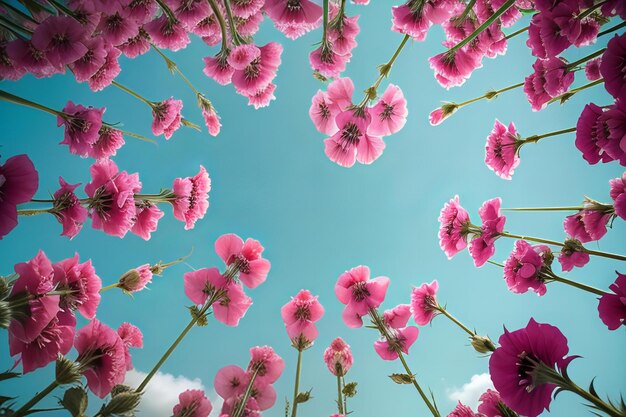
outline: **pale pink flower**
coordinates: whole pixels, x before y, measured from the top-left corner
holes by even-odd
[[[175,178],[172,190],[176,198],[171,203],[173,207],[174,217],[179,220],[185,222],[185,230],[193,229],[197,221],[203,218],[207,211],[209,206],[208,198],[211,187],[211,180],[205,168],[201,165],[198,173],[194,177],[179,178]]]
[[[353,93],[355,88],[351,78],[339,78],[329,83],[327,90],[329,108],[333,114],[338,114],[346,110],[353,105],[352,100]]]
[[[351,51],[357,46],[356,37],[360,31],[358,23],[359,16],[355,16],[349,17],[345,15],[342,15],[340,20],[335,21],[334,24],[329,27],[328,34],[328,40],[332,45],[333,50],[339,55],[344,57],[349,61],[351,55]],[[331,18],[333,14],[331,9]]]
[[[395,329],[405,328],[411,315],[411,305],[407,304],[400,304],[392,309],[386,310],[383,314],[383,320],[385,325],[389,327]]]
[[[603,323],[607,326],[609,330],[616,330],[621,326],[626,325],[626,275],[617,272],[617,277],[614,283],[609,286],[609,288],[613,293],[606,293],[599,299],[598,312]]]
[[[220,132],[221,126],[220,117],[212,106],[208,107],[203,105],[201,108],[203,118],[209,134],[213,136],[217,136]]]
[[[77,60],[88,51],[83,42],[85,35],[84,29],[78,21],[71,17],[61,15],[59,16],[50,16],[38,25],[34,31],[31,41],[34,46],[38,49],[46,52],[46,57],[53,66],[61,67]]]
[[[340,337],[333,340],[328,348],[324,351],[324,361],[332,374],[338,376],[344,376],[350,369],[353,363],[353,355],[350,346]]]
[[[97,142],[99,138],[99,131],[102,126],[102,118],[105,108],[101,108],[85,107],[79,104],[77,105],[70,100],[63,109],[63,116],[57,116],[57,126],[65,125],[64,139],[61,143],[69,146],[70,153],[79,155],[84,157],[89,155],[93,144]]]
[[[315,126],[319,132],[329,135],[334,135],[338,130],[335,120],[335,118],[338,113],[336,106],[333,106],[331,101],[330,101],[328,93],[320,90],[313,96],[311,106],[309,110],[309,115]]]
[[[408,112],[406,106],[406,100],[400,88],[393,84],[389,84],[387,88],[379,100],[369,111],[372,117],[371,123],[368,128],[368,133],[374,136],[387,136],[395,133],[402,129],[406,121]]]
[[[421,9],[415,12],[412,11],[412,2],[408,2],[402,5],[392,7],[392,31],[408,35],[416,41],[421,41],[425,40],[429,29],[432,25],[431,21],[424,16]]]
[[[74,257],[63,260],[53,265],[54,273],[54,278],[57,283],[57,289],[71,291],[71,293],[62,295],[60,299],[60,308],[64,310],[78,310],[86,319],[93,319],[96,315],[97,308],[101,299],[100,291],[102,287],[102,281],[98,276],[90,260],[83,263],[79,263],[79,255],[75,253]]]
[[[261,11],[261,10],[265,5],[266,2],[263,0],[239,0],[231,3],[231,7],[234,15],[241,18],[247,18]]]
[[[139,201],[135,203],[136,211],[134,218],[134,223],[130,231],[145,240],[149,240],[151,237],[151,233],[157,230],[158,222],[164,215],[163,211],[160,210],[157,205],[153,204],[148,201]]]
[[[246,377],[246,372],[238,366],[234,365],[229,365],[220,369],[217,373],[214,379],[214,388],[217,394],[224,399],[235,397],[243,393],[246,387],[245,383]]]
[[[254,106],[256,110],[257,109],[269,106],[270,102],[276,99],[274,93],[276,89],[276,85],[270,82],[263,90],[258,91],[254,94],[247,96],[248,100],[248,105]]]
[[[361,327],[363,323],[361,317],[367,315],[371,309],[377,308],[384,300],[389,283],[389,278],[385,277],[378,277],[370,280],[370,271],[368,266],[358,266],[348,271],[344,272],[339,278],[335,286],[335,293],[340,302],[346,306],[343,312],[343,318],[344,322],[347,326],[356,328]]]
[[[226,85],[231,83],[233,74],[235,70],[228,62],[228,56],[220,52],[219,54],[213,57],[207,57],[203,58],[205,65],[203,71],[205,75],[222,85]]]
[[[144,264],[136,268],[130,270],[125,273],[120,278],[118,282],[118,287],[123,291],[129,293],[137,292],[142,290],[152,281],[153,275],[151,264]]]
[[[314,296],[307,290],[302,290],[281,308],[281,315],[285,324],[288,335],[291,340],[295,340],[301,337],[305,339],[305,343],[312,342],[318,337],[318,332],[314,323],[320,319],[324,313],[324,308],[318,300],[318,296]]]
[[[254,95],[258,92],[264,90],[272,81],[275,77],[279,66],[281,62],[281,56],[283,49],[281,45],[275,42],[271,42],[260,48],[260,55],[254,59],[246,66],[240,70],[235,69],[232,78],[232,82],[235,88],[238,93],[247,97]]]
[[[413,288],[411,295],[411,305],[414,321],[419,325],[423,326],[431,322],[434,317],[439,314],[438,305],[436,298],[436,294],[438,290],[438,284],[437,280],[433,280],[430,284],[424,283],[419,287]]]
[[[544,295],[547,289],[544,280],[543,271],[544,267],[548,261],[552,256],[550,249],[544,245],[540,245],[532,246],[524,240],[517,240],[515,244],[515,248],[511,253],[504,266],[504,274],[505,280],[510,291],[520,294],[526,292],[531,289],[540,296]]]
[[[406,354],[409,354],[409,349],[417,339],[419,332],[419,328],[412,326],[401,328],[402,329],[396,329],[392,331],[392,340],[391,344],[388,340],[379,340],[374,343],[374,348],[378,355],[384,360],[396,360],[399,356],[397,349]]]
[[[236,21],[236,25],[238,33],[242,36],[248,36],[252,37],[260,30],[260,26],[264,19],[264,14],[260,11],[246,18],[238,18]]]
[[[133,369],[132,360],[130,353],[130,348],[143,348],[143,335],[139,328],[127,322],[125,322],[117,328],[117,332],[122,341],[124,346],[125,356],[126,369],[128,370]]]
[[[112,82],[121,72],[121,68],[118,60],[121,53],[121,51],[115,47],[109,45],[105,47],[107,53],[104,64],[100,68],[88,81],[88,84],[91,90],[95,92],[103,89],[109,86]]]
[[[180,100],[174,100],[172,97],[159,103],[154,104],[152,108],[153,118],[152,127],[152,131],[155,136],[163,134],[168,140],[172,135],[181,125],[181,111],[184,103]]]
[[[509,180],[511,179],[515,169],[520,163],[517,144],[518,136],[514,123],[511,122],[508,127],[496,119],[493,129],[487,138],[485,149],[485,164],[501,178]]]
[[[0,164],[0,240],[17,226],[17,205],[24,203],[29,202],[37,190],[39,184],[38,177],[38,173],[29,157],[24,154],[11,157],[6,160],[4,164]]]
[[[214,245],[216,252],[229,268],[233,268],[235,275],[238,271],[240,281],[249,288],[255,288],[266,280],[268,274],[271,266],[270,261],[261,257],[264,250],[263,246],[256,240],[249,238],[244,242],[237,234],[224,234],[217,239]]]
[[[256,408],[260,411],[268,410],[270,408],[275,404],[277,395],[275,390],[272,385],[264,382],[255,380],[252,386],[251,398],[253,398],[256,403]],[[249,374],[245,376],[247,380],[246,384],[248,383],[251,376]]]
[[[335,119],[339,130],[329,138],[324,140],[326,155],[334,162],[344,167],[351,167],[357,161],[363,164],[370,164],[383,154],[385,144],[381,137],[373,136],[366,133],[371,122],[371,117],[369,110],[357,109],[355,110],[347,110],[339,113]]]
[[[449,259],[467,247],[467,235],[470,233],[466,230],[470,225],[469,213],[460,205],[458,195],[444,205],[440,213],[438,220],[440,222],[439,237],[439,242],[441,248]]]
[[[164,12],[161,16],[145,24],[143,27],[157,47],[165,49],[169,49],[174,52],[184,48],[190,43],[190,39],[185,29],[179,20],[171,20]]]
[[[277,381],[284,369],[285,364],[282,358],[276,354],[272,347],[268,346],[257,346],[250,349],[251,360],[250,360],[247,371],[249,373],[256,372],[256,381],[265,384],[271,384]]]
[[[208,417],[212,410],[212,405],[202,390],[189,389],[179,394],[179,403],[174,406],[173,411],[173,417]]]
[[[266,0],[263,7],[267,15],[274,23],[277,28],[291,39],[295,39],[320,25],[322,10],[321,6],[310,0],[294,0],[287,2],[283,0]]]
[[[342,72],[345,71],[347,63],[351,60],[351,53],[344,54],[340,54],[334,49],[333,44],[329,41],[325,41],[317,48],[309,54],[309,61],[312,69],[329,78],[339,78]]]

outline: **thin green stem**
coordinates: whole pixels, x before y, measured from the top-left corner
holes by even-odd
[[[32,216],[42,214],[49,214],[52,212],[52,208],[48,208],[50,209],[25,209],[17,210],[17,214],[23,216]]]
[[[99,292],[101,293],[105,291],[119,287],[119,282],[115,282],[117,283],[111,284],[109,285],[101,288]]]
[[[298,403],[297,399],[299,392],[299,384],[301,372],[302,350],[298,348],[298,356],[297,363],[295,380],[294,387],[294,393],[292,405],[292,410],[291,417],[297,417],[297,411]]]
[[[159,48],[152,44],[152,48],[163,58],[167,65],[169,69],[176,71],[183,80],[191,89],[197,96],[201,94],[193,85],[189,80],[182,72],[176,63],[166,56]]]
[[[12,417],[22,417],[28,414],[27,412],[35,405],[45,397],[50,394],[53,390],[57,388],[59,384],[55,380],[51,384],[38,393],[19,409],[12,414]]]
[[[626,21],[611,27],[601,32],[599,32],[598,37],[605,36],[603,35],[609,34],[618,30],[622,28],[626,27]]]
[[[549,100],[547,104],[551,104],[565,98],[566,99],[568,99],[575,94],[581,91],[603,83],[605,79],[601,78],[592,82],[566,92]]]
[[[233,42],[236,46],[245,43],[241,38],[237,31],[234,17],[230,3],[230,0],[224,0],[224,4],[226,11],[228,21],[232,37]]]
[[[475,30],[467,37],[451,48],[446,52],[451,54],[453,53],[467,44],[477,37],[477,36],[487,28],[498,18],[504,13],[511,7],[515,4],[515,0],[508,0],[499,8],[484,22]]]
[[[461,103],[457,105],[459,108],[471,103],[485,99],[493,99],[501,93],[521,87],[525,84],[523,82],[521,83],[515,84],[498,90],[490,91],[483,95]]]
[[[597,295],[602,296],[606,294],[606,292],[591,286],[581,283],[570,280],[566,278],[551,274],[551,280],[562,283],[585,291]]]
[[[566,70],[569,70],[576,67],[581,64],[600,56],[605,52],[607,48],[603,48],[599,50],[580,59],[571,63],[570,63],[566,66]]]
[[[122,85],[116,81],[112,81],[112,84],[122,90],[134,97],[138,99],[147,105],[152,109],[154,109],[155,103],[154,103],[135,92],[129,88]]]
[[[562,207],[535,207],[513,208],[502,208],[501,211],[536,211],[579,211],[584,209],[586,207],[580,206],[566,206]]]
[[[464,325],[457,319],[453,316],[444,308],[440,306],[437,310],[447,317],[449,319],[463,330],[470,335],[470,337],[476,336],[476,333],[472,331]]]
[[[223,52],[228,50],[228,45],[226,27],[226,23],[222,14],[215,0],[207,0],[212,10],[218,21],[221,30],[222,46],[221,50]]]
[[[255,368],[253,373],[251,377],[245,392],[242,398],[233,412],[232,417],[240,417],[245,409],[249,398],[252,392],[254,382],[258,373],[259,369]]]
[[[40,22],[38,22],[30,16],[28,14],[24,13],[20,10],[9,3],[3,0],[0,0],[0,2],[3,6],[11,11],[11,12],[25,20],[27,20],[31,22],[32,23],[38,24]]]
[[[564,134],[576,132],[576,127],[572,127],[574,128],[569,128],[551,132],[545,134],[529,136],[518,143],[518,147],[527,143],[536,143],[545,138]]]
[[[470,0],[469,2],[462,13],[458,18],[455,18],[455,21],[463,22],[467,17],[472,10],[476,2],[476,0]]]
[[[329,4],[329,0],[323,0],[323,26],[322,43],[326,42],[327,40],[328,24]]]
[[[588,8],[577,16],[575,17],[579,20],[581,20],[588,16],[596,10],[604,5],[609,0],[604,0],[599,2]]]
[[[54,116],[59,117],[66,118],[67,116],[65,113],[52,109],[48,107],[9,93],[3,90],[0,90],[0,100],[13,103],[32,108],[48,113]]]
[[[344,414],[347,416],[349,413],[347,406],[347,395],[344,394],[343,397],[343,406]],[[342,395],[343,393],[346,385],[345,382],[345,376],[343,373],[341,376],[342,391]]]
[[[338,412],[340,415],[344,415],[343,404],[343,398],[341,382],[341,377],[338,373],[337,378],[337,396],[338,394],[337,400],[338,408]]]
[[[514,32],[504,37],[508,40],[519,35],[529,30],[529,26],[527,26]]]

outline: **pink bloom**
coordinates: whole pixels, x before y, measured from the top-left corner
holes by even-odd
[[[616,215],[625,220],[626,220],[626,172],[620,177],[616,178],[609,181],[610,187],[610,195],[613,200],[613,204],[614,210]]]
[[[425,40],[429,29],[432,24],[421,12],[412,12],[410,2],[402,5],[392,7],[392,30],[401,33],[411,36],[414,40],[419,41]]]
[[[563,58],[553,57],[546,59],[537,59],[533,65],[534,73],[525,78],[524,89],[533,111],[539,111],[543,109],[551,99],[566,92],[574,80],[574,73],[569,70]]]
[[[131,58],[135,58],[140,55],[147,53],[151,48],[149,35],[141,27],[138,35],[134,37],[127,40],[122,44],[118,45],[116,48],[123,53],[126,57]]]
[[[588,61],[585,65],[585,72],[586,78],[590,81],[594,81],[600,79],[602,76],[600,72],[600,68],[602,57],[601,57]]]
[[[134,219],[134,223],[130,231],[145,240],[149,240],[152,232],[156,231],[159,219],[163,217],[164,213],[159,209],[157,205],[153,204],[148,201],[136,202],[136,211]]]
[[[129,17],[133,19],[139,23],[139,24],[143,24],[150,20],[151,20],[158,8],[157,2],[152,0],[145,0],[141,1],[132,1],[124,7],[123,12]]]
[[[327,90],[329,108],[333,114],[338,114],[341,112],[346,110],[353,105],[352,100],[354,89],[354,84],[350,78],[338,78],[329,84]]]
[[[328,93],[320,90],[313,96],[311,106],[309,110],[309,115],[315,126],[319,132],[329,135],[334,135],[338,130],[335,120],[338,111],[335,106],[333,106]]]
[[[134,195],[142,189],[138,174],[129,174],[125,171],[119,172],[115,163],[110,160],[102,160],[94,163],[90,168],[92,181],[85,186],[85,192],[91,199],[89,211],[93,228],[102,230],[106,233],[114,236],[123,237],[133,227],[133,220],[136,213]]]
[[[179,403],[173,407],[173,417],[208,417],[212,410],[212,405],[202,390],[189,389],[179,394]]]
[[[457,86],[461,86],[470,76],[473,71],[482,66],[480,56],[462,48],[451,54],[447,52],[442,53],[433,57],[429,58],[430,67],[434,70],[435,76],[440,85],[447,89]]]
[[[246,387],[244,384],[246,377],[246,371],[235,365],[229,365],[220,369],[217,373],[214,380],[214,388],[219,396],[225,399],[235,397],[243,393]]]
[[[282,358],[276,354],[274,350],[269,346],[258,346],[250,348],[251,359],[247,371],[248,373],[257,372],[255,381],[265,384],[271,384],[277,381],[284,369],[285,364]]]
[[[624,72],[626,56],[626,34],[616,35],[607,43],[607,48],[602,57],[602,62],[600,66],[600,72],[605,81],[604,84],[607,91],[615,98],[623,100],[626,96],[626,82],[624,79]]]
[[[443,108],[438,108],[434,110],[429,114],[429,122],[432,126],[436,126],[442,123],[446,118],[450,116],[454,112],[449,112],[447,115],[444,111]]]
[[[246,44],[240,45],[232,49],[228,57],[228,64],[236,70],[244,70],[248,66],[255,60],[259,58],[261,54],[261,50],[255,45],[251,44]]]
[[[254,94],[247,96],[248,100],[248,105],[253,106],[257,109],[269,106],[270,102],[276,99],[274,93],[276,89],[276,85],[270,82],[263,90],[258,91]]]
[[[496,119],[493,129],[487,138],[485,149],[485,164],[500,177],[504,179],[510,180],[515,169],[519,165],[520,161],[517,143],[519,136],[513,123],[509,124],[508,128],[498,120]]]
[[[281,61],[282,46],[276,42],[271,42],[260,48],[260,55],[240,70],[235,69],[232,78],[232,82],[238,93],[248,97],[253,95],[260,91],[264,90],[272,81],[275,77]]]
[[[252,37],[260,30],[260,26],[264,19],[264,14],[260,11],[246,18],[241,18],[237,19],[236,24],[237,30],[240,35],[244,36],[248,36]],[[220,35],[220,41],[221,39],[221,33]]]
[[[546,263],[552,256],[549,248],[544,245],[540,245],[532,246],[524,240],[517,240],[515,244],[515,248],[505,263],[504,270],[504,274],[505,280],[510,291],[520,294],[527,292],[530,288],[540,296],[543,296],[546,292],[546,288],[544,274],[544,267],[550,267]]]
[[[77,362],[88,364],[83,374],[86,378],[89,389],[98,397],[103,398],[110,393],[113,386],[123,383],[126,370],[125,345],[119,335],[112,329],[99,321],[94,319],[77,332],[74,345],[78,353]],[[94,355],[98,355],[98,360],[92,360]]]
[[[361,317],[368,314],[370,310],[379,307],[384,300],[389,283],[389,278],[385,277],[378,277],[370,280],[370,271],[368,266],[358,266],[348,271],[344,272],[339,278],[335,286],[335,293],[340,302],[346,306],[343,312],[343,319],[345,324],[349,327],[361,327],[363,323]]]
[[[210,6],[207,1],[196,1],[198,0],[191,1],[169,0],[170,6],[176,16],[176,18],[180,20],[184,28],[190,31],[202,20],[212,13]]]
[[[592,209],[583,209],[577,213],[566,217],[564,221],[564,228],[566,233],[570,236],[584,243],[598,240],[604,236],[607,232],[607,224],[613,216],[612,212]]]
[[[63,116],[57,116],[57,126],[65,125],[64,139],[61,143],[69,146],[70,153],[79,155],[84,157],[89,155],[91,146],[99,140],[99,131],[102,126],[102,118],[105,108],[99,108],[85,107],[81,105],[76,105],[70,100],[63,109]]]
[[[94,37],[96,38],[85,39],[83,42],[87,49],[86,53],[81,57],[69,65],[75,77],[77,82],[84,82],[90,79],[105,63],[107,53],[104,44],[104,40],[100,37]]]
[[[264,0],[244,0],[242,1],[232,2],[231,7],[234,15],[241,18],[247,18],[261,11],[265,4]]]
[[[351,60],[351,53],[343,55],[337,52],[330,41],[327,41],[322,43],[319,47],[311,52],[309,56],[309,61],[312,69],[318,72],[325,77],[332,78],[339,78],[341,74],[346,68],[347,63]]]
[[[551,400],[551,395],[556,386],[552,384],[533,380],[534,361],[540,362],[551,368],[564,369],[572,358],[563,358],[568,352],[567,340],[558,328],[547,324],[537,323],[532,317],[525,328],[510,332],[505,329],[504,333],[499,339],[500,346],[494,351],[489,360],[489,367],[491,378],[496,390],[500,393],[503,402],[519,414],[529,417],[536,417],[549,407]]]
[[[407,304],[401,304],[390,310],[386,310],[383,314],[383,318],[385,325],[389,327],[394,329],[398,329],[406,327],[409,319],[411,316],[411,305]]]
[[[13,78],[20,77],[25,70],[38,78],[49,77],[55,74],[64,72],[64,67],[54,67],[47,58],[45,52],[38,49],[33,45],[31,41],[26,41],[21,39],[17,39],[6,43],[6,50],[7,58],[11,60],[13,69],[9,75]]]
[[[265,0],[264,9],[269,18],[273,21],[278,30],[286,34],[289,38],[294,39],[319,26],[322,14],[322,8],[317,4],[310,0],[296,0],[287,2],[283,0]]]
[[[153,106],[153,116],[152,131],[155,136],[163,134],[168,140],[172,135],[181,125],[181,111],[184,103],[180,100],[175,100],[171,97]]]
[[[471,241],[469,250],[476,266],[479,267],[485,264],[495,253],[495,242],[504,228],[506,218],[500,212],[500,207],[501,201],[499,197],[494,199],[484,202],[479,210],[479,214],[482,221],[481,231],[480,235],[474,237]]]
[[[324,140],[326,155],[334,162],[344,167],[351,167],[357,161],[363,164],[370,164],[383,154],[385,146],[384,141],[379,137],[369,135],[367,132],[371,122],[371,116],[369,110],[357,109],[355,110],[347,110],[340,113],[335,118],[339,131],[329,138]]]
[[[562,249],[558,257],[558,261],[561,265],[563,272],[571,271],[575,267],[582,267],[588,263],[590,259],[589,254],[583,251],[584,248],[579,240],[570,238],[565,241],[565,245]]]
[[[562,27],[557,22],[559,19],[567,23],[576,13],[568,2],[558,2],[563,5],[551,11],[546,10],[533,15],[528,32],[529,36],[526,43],[531,49],[533,56],[540,58],[544,58],[555,57],[569,47],[572,43],[562,31]]]
[[[4,41],[0,41],[0,78],[15,81],[19,80],[27,71],[23,65],[19,65],[14,59],[9,56],[8,45],[5,39]],[[18,48],[22,51],[25,44],[22,40],[15,40],[11,42],[19,44]]]
[[[433,280],[430,284],[424,283],[419,287],[413,288],[411,295],[411,305],[414,321],[419,325],[423,326],[431,322],[434,317],[439,313],[438,309],[438,304],[436,298],[436,294],[438,290],[438,280]]]
[[[324,351],[324,361],[332,374],[338,376],[344,376],[350,369],[353,363],[353,356],[349,345],[345,343],[341,337],[338,337],[333,340],[328,348]]]
[[[119,12],[108,15],[102,15],[98,26],[98,30],[101,31],[101,37],[109,44],[116,46],[123,43],[129,39],[133,38],[139,34],[139,26],[136,20]]]
[[[98,159],[105,159],[116,155],[116,151],[124,145],[124,141],[122,132],[105,125],[100,128],[98,140],[90,147],[88,156]]]
[[[419,332],[419,328],[412,326],[394,330],[393,339],[393,343],[391,344],[386,340],[381,341],[381,340],[375,342],[374,347],[379,356],[384,360],[394,360],[399,357],[396,346],[405,354],[409,354],[409,349],[417,339]]]
[[[291,340],[297,339],[301,337],[305,339],[305,343],[314,341],[318,337],[318,332],[314,323],[320,319],[324,313],[324,308],[319,302],[317,296],[313,296],[308,290],[302,290],[281,308],[281,315],[284,321],[288,335]]]
[[[125,322],[118,328],[117,332],[123,343],[125,352],[125,357],[126,369],[129,370],[133,368],[131,355],[130,354],[130,348],[143,348],[143,335],[139,328],[129,323]]]
[[[473,417],[478,416],[473,412],[471,408],[463,404],[459,401],[454,409],[447,417]]]
[[[24,154],[14,156],[6,160],[4,164],[0,166],[0,240],[17,226],[17,205],[24,203],[29,202],[34,195],[38,187],[38,173],[29,157]]]
[[[261,257],[264,250],[263,246],[256,240],[249,238],[244,242],[240,237],[235,234],[226,234],[219,237],[214,244],[216,252],[229,268],[233,270],[233,274],[239,273],[239,278],[243,284],[250,288],[255,288],[266,280],[268,274],[271,266],[270,261]]]
[[[54,197],[53,214],[62,225],[63,229],[61,235],[66,236],[71,239],[79,233],[88,215],[87,209],[83,207],[78,198],[74,192],[80,183],[72,185],[67,183],[62,177],[59,177],[60,189],[55,192],[53,196]]]
[[[348,62],[351,56],[351,51],[357,46],[356,37],[360,31],[358,23],[359,16],[349,17],[343,14],[339,20],[329,27],[328,34],[328,40],[332,45],[333,50],[338,54],[345,57]],[[333,14],[331,9],[331,16]]]
[[[456,196],[445,204],[440,213],[438,220],[440,222],[439,237],[440,246],[449,259],[467,247],[467,239],[468,231],[465,229],[470,226],[470,221],[468,212],[460,205],[458,196]]]
[[[64,310],[77,310],[86,318],[91,320],[95,317],[97,308],[101,299],[100,291],[102,287],[102,281],[98,276],[90,260],[83,263],[79,263],[79,255],[75,253],[74,257],[63,260],[53,265],[54,273],[54,279],[58,284],[57,289],[62,290],[68,290],[73,292],[61,296],[60,303],[60,308]]]
[[[577,122],[575,145],[582,153],[584,158],[588,163],[593,165],[601,161],[605,163],[615,159],[608,154],[604,148],[608,142],[608,127],[606,123],[607,119],[606,112],[600,107],[593,103],[589,103],[584,108]]]
[[[502,412],[498,409],[504,405],[501,401],[500,394],[496,391],[487,388],[487,391],[481,395],[479,399],[480,403],[478,407],[477,411],[487,417],[501,417]]]
[[[134,293],[142,290],[152,281],[153,273],[151,265],[147,264],[144,264],[136,268],[130,270],[125,273],[120,278],[118,282],[118,287],[123,291],[127,293]]]
[[[170,203],[173,205],[174,217],[179,220],[185,222],[185,230],[189,230],[194,228],[196,221],[202,219],[208,210],[209,204],[208,200],[211,187],[211,181],[205,168],[201,165],[200,170],[194,177],[175,178],[172,190],[177,198]]]
[[[121,72],[121,68],[118,60],[121,53],[121,51],[115,47],[109,45],[105,47],[107,53],[104,64],[98,70],[88,81],[88,84],[91,90],[95,92],[103,89],[109,86],[112,82]]]
[[[78,21],[73,18],[65,16],[50,16],[37,26],[32,36],[32,44],[38,49],[42,51],[46,51],[46,56],[53,66],[61,67],[77,60],[87,52],[87,49],[82,42],[85,34],[84,29]]]
[[[614,104],[610,105],[605,113],[606,117],[606,125],[608,128],[608,142],[604,147],[604,149],[611,158],[618,161],[622,166],[626,166],[626,100],[616,100]]]
[[[179,20],[171,20],[164,12],[161,16],[149,22],[143,26],[156,46],[165,49],[169,49],[174,52],[184,48],[190,43],[190,39],[185,29]]]
[[[202,114],[206,126],[210,135],[217,136],[220,132],[221,126],[220,117],[212,106],[209,107],[205,106],[201,106]]]
[[[228,56],[220,53],[214,57],[204,57],[205,66],[203,70],[204,74],[213,79],[221,85],[226,85],[231,83],[233,74],[235,70],[228,62]]]
[[[256,403],[256,408],[260,411],[268,410],[270,408],[276,403],[276,392],[272,385],[266,383],[262,381],[260,382],[255,380],[253,384],[252,389],[251,398],[253,398]],[[249,380],[250,376],[248,374],[246,379]]]
[[[621,326],[626,324],[626,275],[617,272],[617,278],[615,282],[608,287],[614,293],[605,293],[599,300],[598,310],[602,322],[607,326],[609,330],[616,330]]]
[[[406,101],[400,88],[393,84],[389,84],[387,88],[377,103],[369,110],[372,117],[371,123],[368,128],[368,133],[375,136],[387,136],[395,133],[402,129],[406,121],[407,116]]]

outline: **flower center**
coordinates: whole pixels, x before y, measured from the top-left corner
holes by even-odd
[[[519,385],[524,386],[526,391],[530,393],[535,387],[533,383],[532,376],[531,374],[534,368],[533,362],[537,362],[537,360],[534,356],[524,351],[518,355],[518,361],[516,364],[518,368],[517,373],[518,371]]]
[[[359,128],[356,124],[352,122],[348,122],[344,127],[341,134],[341,138],[343,143],[344,148],[350,146],[354,146],[359,143],[361,134],[361,132]]]
[[[300,0],[288,0],[287,3],[287,8],[290,12],[299,11],[301,10],[301,4]]]
[[[331,114],[329,109],[325,102],[323,102],[318,105],[318,112],[321,118],[324,119],[329,119]]]
[[[352,292],[353,298],[357,301],[361,301],[365,299],[370,296],[370,293],[365,282],[358,282],[352,286]]]
[[[394,106],[389,105],[385,103],[383,112],[380,113],[380,119],[382,120],[386,120],[390,118],[393,115],[394,111]]]
[[[310,311],[309,306],[301,305],[297,307],[295,314],[296,319],[301,320],[310,320],[311,316],[311,312]]]
[[[250,80],[259,76],[260,72],[260,57],[258,57],[249,64],[244,70],[244,75],[246,79],[246,80]]]

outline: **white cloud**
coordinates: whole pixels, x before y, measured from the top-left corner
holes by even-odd
[[[476,374],[472,376],[470,382],[464,384],[460,389],[456,388],[448,390],[447,391],[448,398],[456,403],[459,401],[475,410],[478,405],[480,395],[488,389],[494,389],[489,373],[483,373],[481,374]]]

